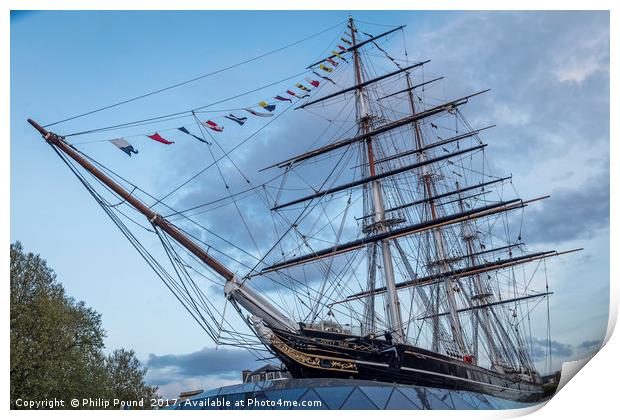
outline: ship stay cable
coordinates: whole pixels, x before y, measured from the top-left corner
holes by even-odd
[[[201,108],[70,134],[76,136],[130,128],[178,118],[193,118],[203,138],[214,140],[208,147],[209,164],[158,199],[82,152],[59,137],[33,124],[183,307],[216,345],[229,345],[247,349],[259,360],[267,360],[263,352],[279,353],[256,335],[241,332],[225,310],[229,302],[251,333],[256,329],[246,314],[254,312],[234,297],[213,300],[195,280],[196,276],[220,287],[234,280],[239,288],[252,286],[268,300],[279,301],[278,309],[292,321],[302,321],[300,329],[340,328],[348,334],[359,326],[360,339],[382,337],[398,345],[413,344],[446,357],[475,365],[512,379],[515,384],[535,382],[538,374],[530,356],[532,345],[530,314],[545,300],[549,317],[549,290],[535,290],[534,278],[548,258],[577,251],[529,251],[522,240],[524,208],[537,199],[520,200],[511,177],[492,175],[480,133],[493,126],[473,129],[461,112],[460,105],[487,90],[446,102],[433,93],[442,77],[424,77],[424,61],[410,63],[404,43],[405,60],[396,59],[378,39],[386,40],[403,27],[391,28],[377,37],[360,30],[367,38],[359,38],[352,18],[348,25],[351,57],[334,66],[330,77],[354,74],[354,83],[322,84],[309,99],[294,105],[310,114],[327,113],[320,124],[328,123],[305,152],[265,168],[283,171],[256,185],[231,154],[294,106],[292,104],[227,152],[200,124],[196,113],[217,104],[249,93],[242,93]],[[179,211],[164,201],[213,167],[226,194]],[[243,235],[247,234],[257,253],[247,251],[193,219],[199,214],[234,205]],[[275,238],[262,245],[243,213],[242,201],[252,199],[268,208]],[[209,76],[203,76],[53,123],[58,124],[128,103]],[[157,236],[166,259],[162,262],[146,249],[135,232]],[[218,240],[212,245],[198,235],[171,224],[172,220],[189,222]],[[347,138],[343,134],[354,111],[357,131]],[[370,60],[368,49],[382,52],[384,61],[378,65]],[[304,339],[318,349],[325,345],[310,332]],[[232,270],[211,256],[212,251],[234,265]],[[150,226],[134,219],[134,213],[147,215]],[[158,205],[169,213],[164,218],[151,209]],[[550,345],[550,323],[547,319],[547,340]],[[520,218],[507,216],[520,209]],[[316,62],[302,74],[315,70]]]
[[[90,161],[106,173],[116,178],[121,180],[131,186],[134,191],[138,190],[153,200],[158,200],[157,198],[143,189],[132,183],[125,178],[121,176],[92,157],[83,152],[78,150],[74,147],[72,147],[75,151]],[[190,218],[182,215],[184,219],[190,222],[199,228],[214,236],[249,256],[255,258],[257,258],[248,252],[222,237],[215,232],[209,229]],[[211,248],[236,262],[241,264],[242,262],[214,247],[210,244],[205,244],[209,248]],[[182,212],[177,212],[176,210],[165,203],[161,203],[166,207],[175,213],[172,214],[179,214]],[[198,240],[197,238],[185,231],[183,232],[194,239]],[[146,229],[148,229],[133,220],[131,221]],[[98,180],[99,183],[109,190],[110,189]],[[134,211],[133,207],[129,207]]]
[[[181,215],[185,221],[186,220],[193,224],[197,227],[214,236],[218,239],[222,241],[250,257],[256,259],[256,257],[242,248],[223,237],[212,230],[204,226],[192,219],[183,215]],[[157,200],[159,200],[141,188],[136,186],[124,178],[120,177],[117,173],[111,170],[99,162],[83,152],[79,151],[75,149],[78,153],[106,172],[121,179],[142,192],[150,198]],[[237,260],[229,254],[226,253],[210,244],[204,244],[209,248],[214,250],[236,262],[241,264],[241,261]],[[176,210],[167,204],[162,202],[165,207],[174,212],[176,212]],[[185,234],[191,236],[195,239],[197,239],[188,233],[189,232],[184,231]],[[106,190],[110,187],[105,186]],[[178,229],[182,230],[184,229],[180,228]]]
[[[210,146],[206,145],[207,148],[220,176],[232,202],[246,230],[258,253],[260,253],[260,249],[242,213],[234,196],[233,196],[227,181],[216,159]],[[245,175],[234,161],[229,155],[226,155],[233,166],[248,184],[250,181]],[[205,136],[204,130],[198,118],[194,116],[198,127],[204,139]],[[217,145],[225,155],[224,151],[212,135],[209,132],[208,134],[212,139],[213,143]]]
[[[207,334],[213,339],[212,333],[206,325],[202,323],[193,311],[188,307],[188,303],[174,288],[171,284],[172,277],[166,278],[167,274],[165,270],[149,252],[142,245],[138,239],[132,234],[115,214],[113,208],[106,205],[105,201],[94,189],[75,166],[72,162],[71,162],[52,145],[50,145],[55,152],[68,167],[97,202],[113,221],[134,247],[138,251],[173,294]]]
[[[236,150],[245,144],[266,128],[280,117],[293,106],[291,104],[281,113],[277,115],[261,127],[245,138],[222,156],[215,160],[211,163],[190,177],[182,183],[175,187],[163,196],[150,206],[151,207],[161,202],[194,180],[216,164],[216,163],[225,158],[227,158]]]
[[[284,225],[287,226],[295,226],[296,222],[287,221],[289,222]],[[256,275],[251,271],[247,276],[248,279],[251,278]],[[287,232],[283,233],[285,234],[280,234],[279,237],[281,239],[285,237]],[[351,264],[353,260],[353,258],[352,258],[348,261],[347,265]],[[266,256],[271,253],[272,250],[270,250],[264,255]],[[346,287],[343,287],[343,290],[340,291],[340,293],[344,292],[346,289]],[[327,182],[331,176],[331,175],[326,179]],[[297,229],[293,229],[294,232],[297,232]],[[347,266],[343,267],[343,271],[347,268],[345,267]],[[328,223],[326,223],[326,227],[330,222],[328,221]],[[337,278],[338,274],[334,273]],[[354,312],[352,308],[349,309]],[[335,169],[339,165],[336,165]],[[307,208],[307,206],[304,210],[304,212]],[[312,207],[316,207],[316,204],[315,206]],[[306,244],[305,241],[304,244]],[[280,213],[275,213],[278,214]]]
[[[273,207],[272,210],[275,210],[299,203],[318,197],[330,194],[350,188],[366,184],[376,180],[384,178],[398,174],[442,160],[457,156],[466,153],[482,149],[488,145],[484,144],[483,145],[477,146],[434,158],[421,162],[405,166],[361,179],[345,184],[325,190],[319,190],[317,193],[310,195]]]
[[[217,338],[216,334],[207,321],[202,317],[202,313],[198,308],[196,303],[183,281],[177,282],[156,260],[127,229],[124,225],[114,214],[111,207],[102,205],[108,214],[123,233],[127,235],[129,240],[143,257],[149,264],[184,307],[215,342],[217,342]],[[69,162],[54,148],[54,149],[71,168],[83,184],[95,197],[100,204],[105,204],[102,199],[73,165]],[[180,259],[172,257],[171,245],[165,248],[173,264]],[[212,313],[210,317],[217,326],[217,320]],[[175,270],[180,278],[181,273],[176,265]],[[162,243],[170,243],[166,238]],[[287,287],[285,284],[279,283],[281,287]],[[195,291],[197,286],[193,287]]]
[[[359,142],[397,128],[431,116],[446,112],[466,103],[472,97],[488,92],[490,89],[486,89],[442,104],[421,112],[385,125],[374,129],[366,133],[361,134],[355,137],[338,141],[327,145],[321,148],[310,151],[264,168],[265,170],[277,167],[282,168],[346,146],[352,143]]]
[[[248,90],[232,96],[199,107],[186,110],[143,119],[101,127],[80,132],[73,133],[62,135],[66,138],[107,131],[116,130],[122,128],[133,127],[151,123],[160,120],[181,116],[191,117],[192,113],[194,113],[209,107],[241,97],[245,96],[292,79],[295,79],[307,73],[307,71],[305,71],[259,87],[254,89]]]
[[[389,238],[393,238],[433,229],[442,225],[447,225],[463,221],[486,216],[486,215],[525,207],[529,203],[519,199],[515,199],[506,202],[502,202],[474,209],[470,211],[459,213],[429,222],[423,222],[398,229],[342,244],[334,249],[329,248],[272,265],[261,271],[261,274],[285,267],[315,260],[323,257],[350,251],[358,248],[370,242],[375,242]]]
[[[251,270],[252,268],[251,266],[247,265],[242,261],[236,259],[229,254],[218,249],[209,244],[205,243],[199,238],[189,232],[185,231],[180,227],[179,230],[183,231],[187,236],[205,245],[210,249],[212,249],[231,259],[241,265]],[[289,286],[281,282],[279,282],[273,279],[269,279],[279,286],[290,290],[295,293],[296,292],[293,286]],[[189,220],[210,233],[216,235],[216,234],[203,226],[200,225],[196,222],[191,219],[187,219]],[[232,246],[236,246],[234,244],[230,243],[228,244]],[[132,220],[131,221],[137,224],[139,223]],[[248,255],[253,257],[250,253]],[[241,248],[240,251],[244,251]]]
[[[295,108],[297,109],[303,109],[309,106],[346,93],[354,91],[387,78],[391,77],[405,71],[422,66],[430,62],[430,60],[426,60],[426,61],[414,64],[402,69],[371,79],[344,89],[340,91],[333,93],[317,99],[311,100]]]
[[[109,109],[132,102],[188,84],[232,69],[252,62],[279,52],[302,43],[341,26],[345,22],[341,21],[334,25],[325,29],[298,40],[256,56],[200,76],[171,85],[134,97],[105,106],[70,117],[54,122],[42,125],[44,127],[49,127]]]

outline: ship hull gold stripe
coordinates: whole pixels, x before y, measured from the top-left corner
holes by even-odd
[[[389,365],[384,363],[371,362],[358,360],[355,360],[356,363],[361,364],[376,366],[385,367],[389,367]]]
[[[274,337],[271,340],[272,346],[296,362],[307,367],[316,369],[354,373],[358,373],[356,364],[353,360],[329,357],[329,358],[305,353],[290,347],[278,338]],[[329,367],[320,365],[324,361],[329,362],[330,366]]]

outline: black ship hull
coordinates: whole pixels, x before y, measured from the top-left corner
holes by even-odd
[[[299,334],[293,334],[281,331],[274,331],[270,347],[295,378],[339,378],[373,380],[383,382],[471,391],[522,402],[533,402],[541,400],[544,394],[542,385],[522,379],[516,375],[506,375],[427,350],[404,344],[391,344],[386,341],[324,331],[304,330]]]

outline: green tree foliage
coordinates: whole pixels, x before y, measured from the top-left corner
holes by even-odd
[[[101,315],[80,301],[68,296],[53,271],[40,256],[24,252],[22,245],[18,242],[10,246],[10,384],[11,408],[16,408],[15,401],[19,398],[26,400],[58,399],[67,401],[72,398],[103,398],[111,401],[115,398],[125,401],[145,400],[145,408],[149,408],[151,398],[157,398],[157,388],[148,386],[144,382],[146,369],[142,368],[133,351],[116,350],[107,356],[103,353],[105,332],[101,325]]]
[[[110,398],[116,398],[125,401],[136,401],[142,398],[148,399],[155,398],[159,398],[156,394],[156,388],[144,386],[144,379],[147,369],[142,367],[133,350],[120,349],[107,356],[105,362],[105,366],[108,392],[110,393]]]

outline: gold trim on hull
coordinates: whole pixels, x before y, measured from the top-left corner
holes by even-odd
[[[358,373],[356,363],[350,360],[335,358],[330,358],[307,354],[290,347],[280,339],[274,335],[271,339],[271,345],[287,356],[299,363],[305,366],[318,369],[354,373]],[[327,363],[330,367],[326,367]]]

